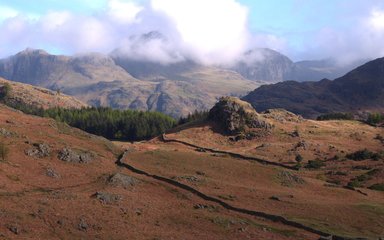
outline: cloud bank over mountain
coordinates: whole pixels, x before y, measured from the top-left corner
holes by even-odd
[[[0,3],[0,30],[2,34],[0,41],[0,56],[4,57],[10,55],[27,47],[42,48],[54,53],[74,54],[92,51],[108,53],[117,48],[134,59],[155,61],[166,64],[188,59],[207,64],[227,64],[239,57],[246,51],[255,47],[268,47],[289,55],[294,52],[297,59],[335,57],[342,64],[358,59],[384,56],[384,7],[374,0],[369,4],[364,5],[355,0],[348,1],[349,11],[340,11],[340,19],[346,18],[350,24],[326,25],[314,31],[302,33],[297,29],[299,33],[274,34],[273,29],[269,32],[250,29],[250,9],[245,0],[138,0],[96,0],[91,3],[87,0],[77,1],[85,6],[91,6],[91,10],[84,12],[62,7],[39,13],[25,11]],[[296,0],[295,11],[306,9],[308,2]],[[299,42],[291,42],[294,34],[298,35]],[[148,35],[151,32],[161,33],[158,35]],[[274,16],[272,11],[270,15],[277,19],[282,16]],[[336,3],[335,7],[347,7]],[[317,18],[328,18],[320,14]],[[147,38],[143,39],[143,34],[147,34]],[[353,17],[348,15],[354,13]]]

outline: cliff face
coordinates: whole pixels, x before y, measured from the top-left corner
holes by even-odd
[[[238,62],[232,69],[237,72],[238,72],[247,79],[268,81],[269,82],[274,82],[283,81],[291,78],[292,73],[292,69],[294,64],[289,58],[277,52],[270,49],[255,49],[249,51],[244,54],[243,59]]]

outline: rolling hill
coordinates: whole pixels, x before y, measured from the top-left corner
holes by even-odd
[[[63,108],[78,108],[87,107],[88,105],[84,103],[73,97],[63,94],[59,92],[56,92],[43,88],[17,82],[6,80],[0,77],[0,90],[6,85],[10,85],[10,89],[6,100],[10,105],[17,104],[22,104],[28,106],[32,106],[45,109],[58,107]]]
[[[315,117],[321,114],[335,112],[352,112],[368,110],[375,111],[384,111],[384,58],[380,58],[369,62],[355,69],[343,76],[333,81],[324,79],[318,82],[305,82],[301,83],[293,81],[288,81],[270,85],[266,85],[256,89],[242,99],[249,102],[259,111],[263,111],[272,108],[283,108],[306,117]]]

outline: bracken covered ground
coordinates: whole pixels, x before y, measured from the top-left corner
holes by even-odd
[[[53,120],[30,116],[0,105],[0,140],[10,153],[0,160],[0,239],[317,239],[319,235],[272,221],[227,210],[219,205],[205,200],[183,189],[149,177],[133,173],[125,168],[116,166],[115,162],[123,151],[119,144],[115,145],[108,141],[58,123]],[[158,172],[202,190],[209,195],[222,195],[220,199],[251,209],[263,208],[260,204],[251,200],[259,194],[256,187],[252,192],[249,186],[255,184],[251,178],[245,181],[243,177],[236,180],[232,176],[250,174],[252,169],[257,171],[251,175],[259,175],[257,170],[263,170],[264,182],[269,184],[278,169],[270,168],[247,162],[240,162],[235,159],[224,159],[196,152],[181,145],[165,144],[156,141],[142,144],[122,144],[124,148],[138,149],[129,153],[124,161],[131,163],[154,173]],[[229,171],[234,173],[226,177],[219,177]],[[250,195],[243,201],[239,201],[243,195]],[[198,175],[197,179],[188,175]],[[74,157],[76,153],[83,157]],[[271,204],[281,204],[276,201]],[[272,207],[269,211],[276,211]]]
[[[222,200],[236,207],[278,215],[331,234],[348,237],[362,237],[374,239],[384,236],[384,193],[366,188],[375,184],[383,184],[384,159],[356,161],[345,158],[346,154],[367,148],[371,152],[383,152],[383,144],[377,136],[384,136],[383,128],[377,128],[353,121],[326,121],[322,122],[302,119],[283,111],[265,115],[274,123],[274,128],[269,135],[250,140],[233,141],[231,136],[222,135],[219,128],[213,123],[198,123],[180,128],[166,135],[167,139],[179,140],[199,146],[200,148],[173,142],[164,143],[161,138],[147,142],[129,145],[121,144],[136,150],[128,156],[131,165],[145,171],[179,181],[195,188],[204,193]],[[206,150],[204,148],[227,151],[255,157],[289,166],[296,166],[295,156],[299,154],[303,157],[302,168],[297,171],[271,165],[264,165],[260,163]],[[318,169],[305,168],[308,161],[316,159],[326,165]],[[354,188],[346,186],[357,178],[362,180]]]

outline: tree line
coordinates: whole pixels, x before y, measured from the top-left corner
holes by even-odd
[[[77,109],[69,109],[59,108],[45,109],[18,101],[10,100],[9,95],[12,87],[7,83],[0,87],[0,101],[8,106],[21,111],[25,113],[39,116],[52,118],[58,121],[64,122],[73,127],[81,129],[87,132],[113,140],[131,141],[135,141],[147,139],[157,136],[163,133],[167,130],[176,126],[176,120],[164,114],[157,112],[146,112],[134,110],[121,110],[104,107],[93,107]]]
[[[81,129],[87,132],[105,137],[109,139],[117,140],[132,141],[148,139],[163,133],[176,125],[176,120],[164,114],[157,112],[147,112],[131,110],[120,110],[103,107],[90,107],[92,108],[72,109],[55,108],[44,110],[43,113],[43,117],[49,117],[66,123],[71,126]]]

